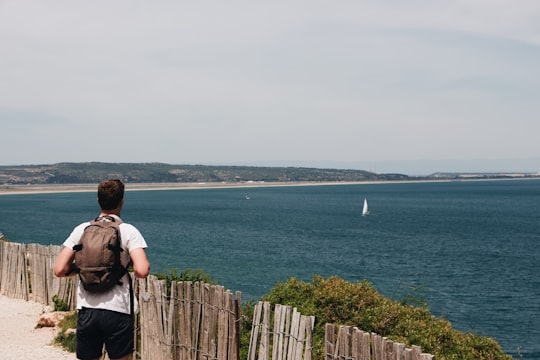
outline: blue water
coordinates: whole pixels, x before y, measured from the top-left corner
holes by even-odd
[[[378,184],[149,191],[127,191],[123,218],[139,228],[149,243],[148,254],[154,273],[175,267],[179,269],[202,269],[220,284],[233,291],[241,291],[244,299],[255,298],[266,293],[277,283],[292,277],[309,281],[314,274],[326,276],[337,275],[351,281],[367,279],[383,294],[398,300],[411,293],[424,298],[435,315],[447,318],[457,329],[495,338],[506,352],[517,357],[518,347],[524,359],[540,359],[540,180],[502,181]],[[75,224],[97,215],[96,193],[0,195],[0,229],[11,242],[61,244]],[[371,216],[360,216],[364,195],[369,199]]]

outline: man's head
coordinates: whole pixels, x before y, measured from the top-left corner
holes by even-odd
[[[120,206],[124,196],[124,184],[118,179],[109,179],[101,182],[98,187],[98,202],[102,210],[115,210]]]

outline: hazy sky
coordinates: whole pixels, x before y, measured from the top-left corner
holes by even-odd
[[[540,2],[536,0],[384,1],[156,1],[0,0],[0,165],[95,161],[114,162],[163,162],[175,164],[282,164],[302,166],[309,164],[378,164],[424,160],[453,161],[540,158]]]

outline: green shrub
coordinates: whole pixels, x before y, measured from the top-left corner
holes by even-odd
[[[210,284],[216,284],[216,282],[212,281],[210,275],[206,273],[201,269],[185,269],[179,273],[177,268],[169,268],[165,272],[154,274],[157,278],[162,280],[166,280],[167,284],[167,289],[170,289],[171,282],[183,281],[200,282]]]
[[[508,360],[513,358],[503,352],[499,344],[493,339],[469,333],[463,333],[453,329],[449,321],[436,317],[430,313],[426,306],[417,307],[409,305],[403,305],[382,295],[367,281],[352,283],[335,276],[325,279],[317,275],[310,283],[291,278],[285,282],[277,284],[269,293],[261,298],[262,301],[268,301],[273,305],[278,304],[294,306],[304,315],[314,315],[316,320],[313,336],[313,359],[324,359],[324,330],[326,323],[354,326],[368,332],[373,332],[397,342],[403,343],[408,347],[415,345],[421,346],[424,352],[433,354],[436,359],[443,360],[457,359],[462,360]]]
[[[67,351],[72,352],[76,352],[76,333],[72,330],[76,329],[77,319],[77,312],[73,312],[64,317],[64,318],[59,324],[60,330],[58,334],[55,338],[55,343],[59,345]]]
[[[54,303],[54,311],[68,311],[69,309],[69,304],[68,304],[57,296],[58,295],[54,295],[52,299]]]

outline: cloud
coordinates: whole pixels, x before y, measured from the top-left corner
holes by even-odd
[[[396,160],[519,157],[528,158],[540,152],[534,135],[540,131],[536,118],[540,73],[536,66],[540,60],[540,6],[534,1],[520,1],[518,6],[508,1],[378,1],[343,1],[336,3],[317,1],[276,1],[262,4],[245,1],[215,2],[52,1],[10,0],[0,4],[0,40],[3,45],[0,61],[0,122],[9,128],[8,146],[17,146],[19,137],[42,144],[37,134],[47,134],[62,150],[24,151],[0,156],[0,163],[28,163],[95,160],[98,138],[94,128],[105,128],[116,137],[114,149],[108,149],[111,161],[159,161],[175,163],[233,163],[296,159],[300,161],[383,161]],[[29,132],[8,119],[16,112],[17,123],[33,124]]]

